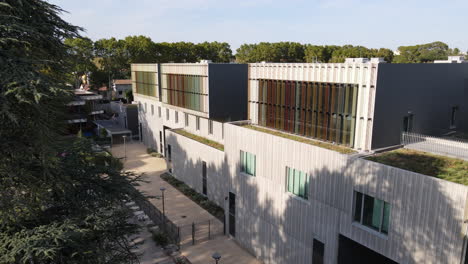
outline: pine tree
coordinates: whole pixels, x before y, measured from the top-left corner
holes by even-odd
[[[65,105],[73,95],[67,90],[64,77],[71,70],[67,60],[67,48],[63,43],[63,39],[79,37],[80,28],[63,21],[59,15],[62,10],[56,6],[41,0],[0,0],[0,213],[0,263],[132,263],[138,260],[131,252],[126,237],[136,231],[136,226],[127,223],[129,213],[122,205],[123,200],[134,194],[133,185],[139,178],[132,175],[122,174],[119,162],[109,155],[93,152],[90,142],[85,138],[61,139],[60,132],[64,129]]]

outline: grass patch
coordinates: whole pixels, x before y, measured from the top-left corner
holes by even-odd
[[[221,221],[224,221],[224,210],[206,197],[200,194],[190,187],[183,182],[177,179],[168,173],[163,173],[160,177],[171,185],[177,189],[190,199],[198,204],[198,205],[206,210]]]
[[[193,134],[181,129],[176,129],[178,130],[172,130],[172,132],[176,133],[194,140],[204,144],[210,146],[219,150],[224,151],[224,145],[209,139],[199,136]]]
[[[163,158],[163,155],[159,153],[154,149],[152,148],[147,148],[147,153],[153,157],[162,158]]]
[[[424,152],[406,149],[402,148],[368,157],[366,159],[399,168],[419,173],[449,181],[466,185],[468,185],[468,161],[442,156]]]
[[[245,125],[242,127],[244,127],[265,133],[293,140],[315,146],[327,149],[338,152],[343,154],[347,154],[356,153],[356,151],[350,148],[344,147],[345,146],[336,145],[324,142],[317,141],[294,135],[268,129],[255,126],[251,125]]]

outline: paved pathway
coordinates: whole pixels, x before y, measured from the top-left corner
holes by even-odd
[[[143,144],[137,143],[129,143],[126,148],[126,154],[127,158],[124,162],[125,169],[141,173],[145,173],[148,183],[143,183],[138,188],[149,195],[156,196],[161,196],[160,187],[165,187],[165,213],[168,218],[178,226],[184,226],[189,225],[193,222],[198,222],[212,220],[212,228],[216,230],[222,229],[222,223],[198,205],[160,178],[161,174],[166,171],[166,164],[164,159],[152,157],[146,153],[146,148]],[[200,242],[193,246],[187,240],[187,233],[184,232],[185,228],[182,228],[182,254],[186,256],[193,264],[203,264],[214,263],[211,255],[215,252],[219,252],[222,257],[221,264],[255,264],[261,263],[240,247],[232,240],[225,236],[220,235],[210,240]],[[124,149],[123,145],[115,145],[111,150],[115,157],[124,157]],[[151,202],[162,211],[162,199],[151,199]]]
[[[156,244],[152,238],[152,233],[148,229],[146,225],[147,221],[138,221],[136,216],[133,216],[129,221],[132,223],[137,223],[142,227],[140,233],[134,235],[129,238],[131,242],[137,245],[137,248],[132,251],[138,255],[141,264],[174,264],[173,260],[164,253],[162,248]]]

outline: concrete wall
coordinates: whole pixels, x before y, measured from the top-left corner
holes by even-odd
[[[456,120],[457,124],[457,130],[468,132],[468,64],[379,64],[374,115],[372,149],[400,144],[400,133],[403,127],[403,118],[410,110],[413,114],[413,132],[437,136],[449,130],[452,106],[458,105],[459,109]]]
[[[220,206],[224,208],[224,198],[227,191],[227,186],[225,176],[226,169],[224,159],[225,157],[224,152],[180,135],[171,131],[166,131],[166,138],[167,144],[171,145],[172,157],[172,174],[178,179],[183,181],[198,192],[202,194],[202,161],[205,161],[207,165],[207,196],[209,200],[213,201]]]
[[[233,125],[227,124],[225,128],[225,149],[227,160],[229,183],[229,191],[236,194],[236,238],[240,244],[267,263],[311,263],[312,241],[317,239],[325,244],[325,263],[336,263],[338,252],[338,241],[339,233],[399,263],[459,263],[463,246],[462,225],[468,191],[466,186],[444,181],[335,152]],[[359,191],[383,200],[391,204],[390,226],[388,235],[380,234],[352,221],[353,191]],[[305,201],[286,192],[286,166],[301,170],[310,174],[309,199]],[[241,150],[255,154],[257,172],[255,178],[240,172],[239,159]]]
[[[248,68],[247,64],[208,64],[209,84],[209,114],[210,119],[222,121],[234,121],[247,119],[247,104],[248,100],[247,95],[248,73]]]

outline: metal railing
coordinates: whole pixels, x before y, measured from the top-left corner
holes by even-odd
[[[445,138],[429,136],[416,133],[402,132],[401,139],[401,143],[405,148],[417,150],[437,154],[468,160],[468,142],[460,140],[450,139],[445,139]]]
[[[145,197],[139,192],[135,189],[136,196],[134,201],[149,218],[153,223],[159,225],[162,231],[168,235],[169,241],[173,244],[180,245],[180,231],[179,227],[172,222],[154,205]]]
[[[197,243],[215,238],[215,237],[225,235],[224,230],[224,223],[220,223],[219,219],[210,219],[205,221],[193,222],[192,224],[184,225],[179,227],[179,233],[182,246],[183,245],[194,245]]]

